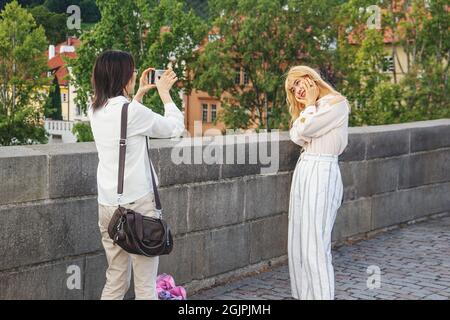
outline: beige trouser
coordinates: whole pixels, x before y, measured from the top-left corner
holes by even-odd
[[[130,254],[125,251],[119,246],[113,244],[113,240],[108,236],[108,224],[118,206],[106,206],[99,204],[99,221],[98,223],[102,237],[102,243],[104,247],[108,264],[106,275],[106,283],[103,290],[101,300],[119,300],[123,299],[130,286],[131,276],[131,270],[133,268],[135,296],[136,300],[157,300],[156,285],[156,280],[158,268],[159,257],[148,257],[140,255]],[[146,216],[156,216],[153,192],[145,196],[129,204],[122,205],[122,207],[129,208]]]

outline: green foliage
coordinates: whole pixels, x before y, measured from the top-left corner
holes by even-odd
[[[330,58],[330,48],[335,31],[331,28],[329,23],[332,19],[336,1],[322,1],[244,0],[209,0],[213,28],[217,29],[220,39],[208,43],[195,66],[194,86],[222,100],[223,108],[221,117],[230,128],[241,128],[246,119],[241,120],[235,115],[244,114],[248,117],[247,126],[281,128],[286,127],[284,112],[286,108],[283,76],[291,66],[298,64],[307,64],[315,66],[326,66]],[[240,69],[248,76],[249,85],[244,84],[242,78],[239,84],[235,82],[235,78]],[[232,107],[246,110],[246,112],[234,111]],[[269,109],[268,123],[266,116]],[[320,46],[324,50],[317,50]]]
[[[191,74],[193,64],[197,59],[199,52],[195,50],[198,44],[202,42],[208,31],[206,24],[195,14],[193,10],[185,11],[183,1],[165,0],[161,0],[158,5],[150,10],[143,11],[142,17],[146,22],[150,22],[148,32],[145,41],[146,50],[143,55],[141,71],[149,66],[157,68],[166,69],[170,63],[179,80],[178,84],[183,85],[183,89],[186,94],[190,93],[192,89],[192,84],[191,80],[187,75]],[[163,107],[156,90],[153,94],[146,97],[145,103],[152,106],[157,110],[162,111]],[[172,96],[177,105],[181,105],[180,92],[180,88],[174,87],[171,91]],[[161,33],[162,27],[167,27],[171,28]]]
[[[208,12],[209,8],[208,4],[208,0],[187,0],[185,1],[187,9],[193,9],[198,16],[206,20],[208,19]]]
[[[77,142],[90,142],[94,141],[94,139],[90,124],[89,122],[78,122],[76,123],[75,123],[72,129],[72,133],[77,137]]]
[[[43,28],[37,26],[33,16],[19,5],[16,0],[6,5],[0,16],[0,145],[45,143],[47,139],[42,119],[43,109],[46,97],[41,89],[48,84],[48,79],[41,76],[47,72],[46,56],[42,54],[46,48],[47,39]]]
[[[380,1],[376,4],[383,8],[381,29],[361,30],[368,18],[368,13],[360,9],[375,4],[371,1],[351,0],[341,6],[337,21],[343,30],[347,30],[339,40],[336,65],[340,75],[338,87],[354,105],[350,120],[352,125],[369,125],[395,123],[448,117],[450,113],[449,77],[450,43],[449,33],[450,23],[445,6],[448,1],[430,1],[428,8],[423,1],[417,0],[405,2],[412,9],[392,11],[391,2]],[[403,77],[399,76],[396,71],[391,75],[382,72],[384,56],[392,54],[397,64],[399,46],[408,54],[407,65],[402,67]],[[382,39],[388,27],[398,41],[391,43],[392,52],[387,52]],[[355,43],[348,43],[348,33],[352,33]]]
[[[81,17],[84,22],[95,22],[99,21],[100,17],[100,13],[95,0],[46,0],[44,4],[50,11],[58,13],[66,13],[68,7],[72,5],[76,5],[80,7],[81,13]]]
[[[285,131],[289,130],[289,126],[291,118],[286,104],[280,104],[280,106],[276,108],[272,108],[270,111],[269,124],[269,128],[275,128],[280,130]]]
[[[46,1],[44,0],[19,0],[18,2],[21,6],[25,7],[32,6],[40,5],[44,3]],[[0,0],[0,10],[3,10],[6,4],[10,2],[12,2],[12,0]]]
[[[97,7],[95,0],[19,0],[18,3],[23,6],[31,9],[38,6],[43,6],[52,13],[63,14],[66,18],[66,12],[67,8],[71,5],[78,5],[80,8],[83,22],[89,23],[96,22],[100,20],[100,13]],[[7,2],[11,2],[11,0],[0,0],[0,10],[2,10]],[[42,24],[39,20],[38,24]],[[52,27],[49,23],[48,26]]]
[[[30,11],[34,18],[37,24],[43,26],[45,30],[47,38],[50,42],[50,43],[55,44],[63,42],[66,38],[67,30],[66,22],[67,18],[65,14],[60,14],[49,11],[48,8],[43,5],[39,5],[30,9]]]
[[[45,30],[47,38],[51,44],[56,44],[62,42],[69,36],[78,36],[78,33],[67,29],[67,8],[72,5],[78,5],[81,11],[82,27],[83,30],[91,24],[100,20],[100,13],[95,1],[96,0],[21,0],[17,2],[23,6],[28,8],[32,14],[37,24],[43,26]],[[10,1],[2,0],[0,3],[0,10],[3,9],[4,5]]]
[[[448,86],[449,20],[443,7],[446,1],[436,0],[427,7],[419,0],[409,1],[413,9],[409,14],[414,19],[405,19],[407,10],[393,11],[390,2],[379,0],[325,0],[312,2],[299,0],[210,0],[207,5],[201,1],[182,2],[173,0],[153,1],[100,1],[98,3],[103,18],[92,31],[84,36],[80,57],[73,67],[80,87],[78,104],[86,105],[90,87],[90,74],[85,71],[91,69],[96,55],[103,50],[110,48],[127,50],[133,54],[141,71],[148,66],[163,68],[167,66],[171,56],[176,56],[173,66],[187,95],[194,89],[203,90],[220,99],[223,107],[217,119],[230,128],[288,128],[289,121],[283,84],[286,71],[293,65],[304,64],[315,67],[350,100],[353,106],[350,120],[352,125],[379,124],[433,118],[448,114]],[[399,41],[393,44],[394,55],[397,46],[402,46],[412,57],[405,76],[391,75],[382,71],[385,63],[386,50],[383,35],[386,28],[391,28]],[[383,10],[381,30],[367,29],[366,25],[373,13],[365,9],[376,4]],[[217,30],[219,38],[208,42],[203,51],[192,50],[200,45],[208,30]],[[198,11],[207,7],[209,11],[208,29],[194,12],[188,12],[187,7]],[[156,92],[146,97],[145,103],[161,111],[162,107]],[[249,84],[235,82],[238,69],[248,76]],[[173,98],[179,103],[178,90],[173,91]],[[161,33],[161,27],[170,26],[169,31]],[[439,104],[428,108],[429,101]],[[131,20],[134,11],[141,13]],[[141,31],[148,26],[146,37]],[[347,39],[350,32],[354,41]]]
[[[116,0],[98,0],[97,4],[101,12],[102,19],[97,23],[93,29],[82,34],[81,39],[82,43],[77,52],[78,56],[76,60],[72,60],[68,63],[73,67],[73,76],[72,81],[77,87],[77,95],[75,103],[80,105],[85,112],[91,92],[91,75],[96,56],[103,51],[109,49],[125,50],[131,53],[134,57],[138,66],[141,62],[142,52],[141,44],[143,44],[141,32],[142,20],[133,13],[140,11],[135,1],[131,0],[122,1]]]
[[[81,10],[82,18],[83,22],[86,23],[91,23],[98,22],[100,19],[100,12],[96,4],[95,0],[81,0],[79,5]]]
[[[49,96],[44,107],[44,116],[53,120],[62,120],[62,111],[61,94],[59,84],[57,79],[55,75],[52,85],[50,89]]]
[[[352,105],[351,125],[368,125],[394,123],[450,117],[449,72],[450,50],[450,21],[446,7],[448,0],[410,0],[403,3],[411,9],[391,10],[394,2],[381,0],[320,0],[316,1],[296,0],[122,0],[27,0],[18,2],[30,8],[32,16],[14,2],[10,3],[1,15],[0,26],[0,144],[34,143],[46,140],[41,122],[42,108],[47,97],[39,89],[46,83],[40,75],[46,72],[45,58],[42,54],[46,47],[46,37],[55,44],[66,37],[65,14],[68,5],[75,4],[81,6],[83,23],[82,44],[78,51],[78,59],[68,63],[73,67],[73,81],[77,87],[77,102],[85,111],[92,90],[90,80],[92,67],[97,55],[107,49],[120,49],[132,53],[141,72],[148,67],[165,68],[170,61],[187,95],[194,89],[205,91],[221,100],[222,110],[216,119],[225,123],[227,127],[244,129],[250,127],[287,129],[289,121],[283,84],[286,71],[293,65],[303,64],[315,67],[348,98]],[[384,57],[392,54],[396,60],[401,48],[408,54],[407,64],[400,73],[389,74],[382,71],[385,64]],[[367,23],[372,13],[365,9],[375,4],[382,9],[381,29],[367,29]],[[163,107],[155,90],[145,97],[144,103],[160,113]],[[45,115],[57,116],[50,111],[60,103],[55,89],[45,108]],[[211,29],[217,31],[218,39],[209,41],[202,50],[197,50]],[[389,28],[396,40],[387,51],[383,36]],[[238,70],[244,72],[249,80],[248,84],[234,82]],[[172,89],[173,99],[180,105],[179,89]],[[10,1],[0,0],[0,8]],[[350,33],[354,42],[348,42]],[[83,139],[90,135],[81,133]]]
[[[354,107],[350,119],[352,125],[367,125],[431,119],[448,116],[450,112],[449,78],[450,44],[449,34],[448,1],[440,0],[426,2],[419,0],[405,1],[403,10],[392,10],[393,2],[380,0],[320,1],[311,2],[301,1],[259,1],[255,0],[225,1],[210,1],[212,26],[217,28],[223,39],[208,43],[195,68],[196,73],[195,86],[222,100],[224,110],[219,117],[228,127],[263,126],[265,108],[266,102],[269,108],[268,128],[286,128],[287,120],[282,74],[292,65],[305,64],[318,68],[324,77],[348,98]],[[391,54],[398,60],[398,47],[403,47],[409,56],[407,69],[403,70],[404,76],[383,72],[385,57]],[[373,22],[373,12],[367,9],[377,5],[382,12],[380,29],[368,29],[368,22]],[[235,83],[236,68],[240,68],[249,74],[251,88]],[[391,43],[392,52],[387,51],[384,37],[388,28],[393,31],[395,42]],[[239,112],[243,108],[249,112]],[[350,34],[353,41],[349,41]]]
[[[404,93],[404,98],[409,107],[407,111],[404,115],[405,121],[414,121],[444,118],[450,118],[450,90],[448,61],[444,63],[434,56],[430,56],[427,61],[415,66],[413,70],[409,73],[401,83],[402,89]]]
[[[223,112],[219,114],[216,121],[220,121],[224,123],[227,128],[238,129],[248,129],[250,122],[250,113],[247,109],[243,108],[238,108],[232,105],[226,103],[222,103]]]
[[[173,69],[177,73],[180,83],[184,83],[187,91],[191,87],[189,79],[185,75],[184,70],[189,70],[191,62],[196,59],[196,53],[192,51],[205,35],[207,30],[203,21],[191,11],[185,12],[182,1],[171,0],[153,1],[144,0],[136,1],[113,1],[99,0],[97,2],[101,12],[102,19],[93,29],[82,36],[82,44],[78,51],[78,58],[72,62],[74,76],[74,80],[78,88],[77,93],[77,103],[86,108],[91,89],[90,76],[96,56],[101,52],[107,49],[116,49],[128,51],[134,56],[137,66],[141,72],[148,67],[165,68],[169,62],[173,63]],[[162,104],[156,92],[145,98],[145,104],[150,105],[157,111],[162,112]],[[172,94],[174,100],[180,104],[179,89],[174,87]],[[170,26],[170,31],[161,34],[160,31],[163,26]],[[174,61],[169,59],[174,56]],[[139,12],[138,16],[134,12]]]

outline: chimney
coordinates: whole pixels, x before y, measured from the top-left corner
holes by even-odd
[[[54,45],[50,45],[49,48],[49,60],[50,60],[55,57],[55,47]]]

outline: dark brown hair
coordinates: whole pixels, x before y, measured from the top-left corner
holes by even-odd
[[[110,98],[123,95],[123,91],[131,79],[133,75],[135,67],[135,63],[132,55],[124,51],[112,50],[106,50],[97,57],[93,70],[91,81],[94,92],[93,104],[92,105],[94,111],[103,106]]]

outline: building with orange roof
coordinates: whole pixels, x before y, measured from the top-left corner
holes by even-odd
[[[221,102],[222,98],[228,96],[225,92],[219,100],[205,92],[197,90],[193,90],[191,94],[184,96],[185,118],[185,126],[191,135],[208,135],[217,134],[226,130],[226,126],[221,122],[213,123],[221,111]],[[411,60],[404,47],[399,44],[399,40],[393,30],[389,28],[384,28],[384,32],[385,68],[380,71],[392,77],[392,82],[398,82],[409,72],[410,62]],[[404,7],[404,0],[394,0],[390,9],[393,12],[403,12],[401,11],[411,12],[411,7]],[[241,70],[236,70],[236,84],[247,85],[251,88],[246,74]],[[347,41],[352,44],[358,44],[354,36],[356,32],[361,32],[368,26],[364,25],[358,30],[356,30],[348,36]],[[212,30],[204,43],[199,46],[200,51],[208,41],[213,41],[218,38],[215,34],[218,30]],[[405,20],[411,19],[407,13]],[[447,6],[445,10],[450,11],[450,6]],[[402,30],[397,30],[400,35]],[[196,129],[195,123],[198,124]]]
[[[66,59],[72,59],[77,57],[76,51],[80,44],[80,40],[70,36],[67,40],[56,45],[50,45],[46,53],[48,57],[48,77],[56,77],[58,82],[61,95],[61,107],[62,121],[47,119],[45,121],[45,126],[47,131],[50,135],[50,143],[63,142],[76,142],[76,138],[71,131],[75,122],[82,121],[88,121],[88,117],[81,107],[75,103],[76,93],[75,86],[70,82],[71,68],[67,66]]]
[[[223,111],[222,102],[227,98],[233,98],[228,92],[224,92],[219,99],[211,96],[205,91],[193,89],[189,95],[183,95],[183,100],[185,119],[185,127],[191,136],[211,136],[225,134],[226,129],[226,125],[222,122],[218,120],[218,114]],[[251,84],[248,76],[242,68],[235,68],[235,84],[244,86],[244,90],[251,90]],[[207,43],[212,41],[221,40],[217,33],[217,30],[212,29],[202,43],[198,46],[197,50],[201,52]],[[195,76],[193,73],[191,76]]]

